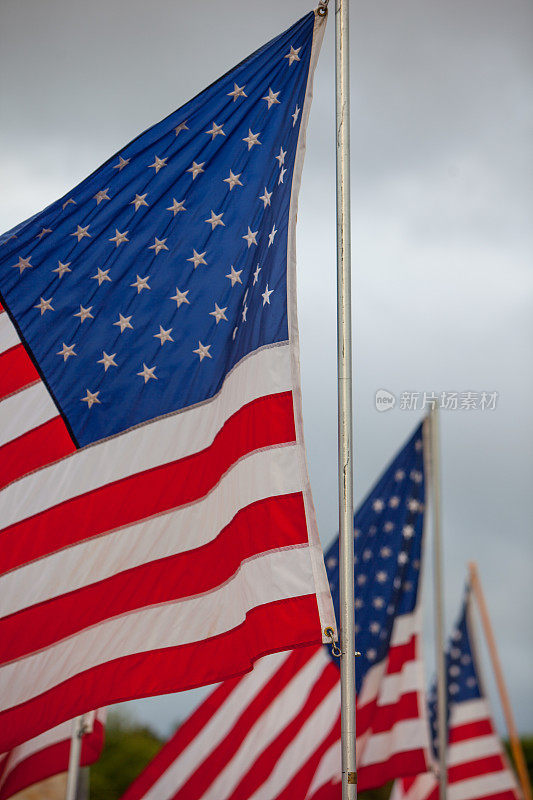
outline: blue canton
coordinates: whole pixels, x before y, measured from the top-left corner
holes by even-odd
[[[447,679],[447,713],[449,718],[450,705],[480,698],[483,696],[480,679],[476,667],[473,643],[473,637],[469,629],[469,613],[470,587],[467,587],[462,607],[459,616],[449,640],[445,656],[445,664]],[[428,695],[428,708],[433,744],[434,754],[438,756],[437,686],[434,680]]]
[[[356,659],[357,692],[368,669],[385,658],[388,652],[394,620],[398,615],[410,613],[415,609],[418,590],[422,550],[424,507],[424,468],[422,430],[420,426],[383,474],[356,512],[354,519],[355,530],[354,553],[356,648],[363,654]],[[339,619],[339,576],[338,553],[338,538],[324,556],[336,614]]]
[[[250,351],[288,339],[287,308],[287,238],[293,171],[309,69],[314,20],[312,12],[164,120],[140,135],[69,193],[1,238],[0,287],[2,299],[79,447],[152,419],[206,400],[218,392],[228,371]]]

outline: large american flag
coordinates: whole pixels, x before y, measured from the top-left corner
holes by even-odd
[[[446,651],[448,722],[449,729],[447,758],[448,768],[448,800],[518,800],[521,796],[515,777],[509,765],[493,721],[490,706],[482,682],[475,646],[470,587],[467,588],[463,604]],[[413,778],[399,780],[395,783],[391,800],[438,800],[439,788],[437,779],[432,772]],[[436,685],[434,683],[428,700],[435,752],[438,753]]]
[[[295,225],[312,79],[326,20],[310,13],[170,116],[139,136],[67,195],[1,238],[0,287],[5,312],[0,317],[0,428],[3,489],[0,498],[0,753],[88,709],[140,696],[181,690],[245,672],[264,654],[323,641],[323,628],[335,624],[308,480],[302,430],[295,278]]]
[[[123,800],[277,800],[340,797],[340,680],[338,662],[325,646],[316,646],[264,657],[249,674],[220,684],[183,725],[125,794]],[[419,576],[423,552],[424,482],[422,427],[418,429],[388,468],[355,514],[355,560],[357,645],[364,655],[357,659],[357,737],[360,790],[382,785],[392,778],[427,771],[430,746],[420,642]],[[338,541],[329,549],[326,559],[333,596],[338,603]]]
[[[68,769],[72,734],[74,729],[74,720],[68,720],[0,756],[0,800],[5,800],[31,786],[59,773],[66,773]],[[89,766],[99,759],[104,741],[105,709],[99,709],[84,716],[84,732],[81,743],[80,762],[81,766]]]

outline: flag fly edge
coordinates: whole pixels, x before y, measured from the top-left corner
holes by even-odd
[[[315,11],[312,46],[305,97],[294,165],[289,214],[287,252],[287,309],[293,394],[293,404],[300,473],[308,531],[310,554],[316,589],[317,599],[323,642],[331,641],[323,632],[327,628],[337,629],[318,530],[316,513],[312,496],[304,441],[299,348],[299,335],[297,309],[296,236],[296,227],[299,195],[306,144],[306,133],[313,93],[313,79],[325,31],[327,15],[321,16]]]

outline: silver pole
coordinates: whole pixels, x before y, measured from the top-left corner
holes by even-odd
[[[447,788],[447,753],[448,741],[447,718],[447,689],[444,644],[442,557],[440,491],[440,464],[438,410],[435,406],[430,414],[431,470],[433,518],[433,538],[434,604],[436,640],[437,694],[438,726],[439,768],[439,800],[446,800]]]
[[[84,715],[76,717],[73,721],[69,758],[66,793],[65,800],[76,800],[80,773],[80,764],[82,740],[85,730],[85,720]]]
[[[336,22],[336,196],[337,218],[337,327],[338,349],[338,423],[340,575],[341,704],[342,780],[342,800],[354,800],[357,796],[356,746],[356,682],[355,675],[354,558],[352,408],[351,262],[350,241],[350,118],[349,69],[349,0],[336,0],[335,12]]]

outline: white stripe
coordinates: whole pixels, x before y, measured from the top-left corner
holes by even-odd
[[[323,755],[313,777],[307,796],[312,797],[320,788],[329,783],[338,784],[341,779],[341,742],[339,738],[328,749]]]
[[[332,726],[336,724],[340,708],[340,695],[339,686],[337,683],[321,702],[283,752],[266,782],[251,796],[250,800],[274,800],[300,770],[307,759],[331,730]],[[317,743],[317,731],[319,740]]]
[[[80,543],[33,562],[0,577],[0,616],[5,616],[32,605],[91,584],[128,569],[163,558],[198,548],[214,540],[240,509],[264,498],[300,491],[296,444],[253,453],[241,460],[229,471],[206,497],[191,505]]]
[[[491,719],[490,707],[484,698],[480,698],[474,700],[466,701],[459,703],[454,703],[451,708],[450,715],[450,727],[455,727],[460,725],[472,723],[486,719]]]
[[[256,662],[252,671],[243,677],[225,700],[199,732],[152,786],[146,794],[143,800],[170,800],[188,780],[197,767],[207,759],[209,754],[225,739],[242,713],[287,659],[290,655],[290,651],[268,655]]]
[[[422,626],[422,618],[421,607],[417,606],[411,613],[398,615],[395,620],[391,636],[390,645],[391,648],[409,643],[414,634],[421,634]]]
[[[404,790],[402,779],[397,779],[394,784],[389,800],[425,800],[433,791],[437,787],[437,782],[433,773],[426,773],[418,775],[413,783],[407,791]]]
[[[231,797],[233,791],[248,769],[298,714],[304,706],[313,687],[320,680],[325,668],[331,665],[330,659],[324,649],[320,648],[316,653],[283,688],[270,705],[254,724],[241,745],[234,755],[227,763],[203,796],[203,800],[220,800]]]
[[[508,790],[517,791],[516,782],[508,769],[500,772],[479,776],[455,783],[448,786],[448,800],[475,800],[480,797],[485,797]]]
[[[404,694],[421,691],[424,687],[424,680],[422,663],[419,661],[410,661],[405,663],[399,673],[384,676],[379,692],[378,706],[392,705],[398,702]]]
[[[478,737],[449,745],[448,752],[448,763],[450,767],[456,766],[481,759],[485,757],[496,755],[502,755],[502,751],[499,739],[495,734]]]
[[[215,591],[187,599],[138,610],[103,622],[33,654],[10,663],[0,669],[0,711],[30,700],[82,671],[128,655],[205,640],[231,630],[244,622],[246,615],[252,608],[281,600],[315,593],[308,546],[284,550],[270,552],[243,563],[233,578]]]
[[[38,382],[0,402],[0,446],[4,445],[58,415],[57,410],[50,396],[42,382]]]
[[[6,527],[55,505],[110,483],[196,453],[209,446],[226,420],[246,404],[264,395],[290,390],[291,384],[288,344],[257,351],[239,363],[227,377],[219,394],[213,400],[179,413],[155,421],[77,452],[57,463],[42,469],[6,487],[0,495],[0,518]]]
[[[7,313],[5,312],[0,312],[0,354],[14,346],[20,344],[20,339]]]
[[[425,720],[417,719],[409,719],[396,722],[390,730],[382,733],[373,733],[368,739],[361,754],[359,763],[363,766],[385,762],[394,754],[416,749],[424,749],[427,745],[427,729]]]

